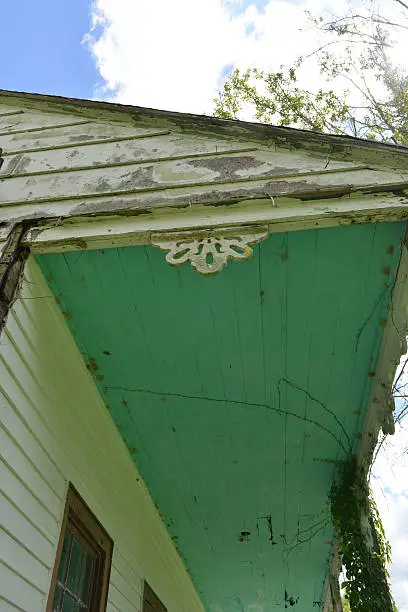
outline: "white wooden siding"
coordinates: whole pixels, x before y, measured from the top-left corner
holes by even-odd
[[[296,138],[296,133],[272,131],[260,126],[256,129],[231,122],[219,122],[191,117],[156,115],[142,110],[118,114],[112,120],[108,111],[101,112],[98,117],[89,109],[77,105],[74,113],[63,110],[56,103],[54,112],[50,112],[51,103],[37,104],[38,109],[24,107],[24,97],[20,106],[11,107],[7,95],[3,104],[0,96],[0,146],[4,162],[0,170],[0,221],[7,221],[85,216],[93,216],[99,213],[139,213],[163,207],[180,208],[205,205],[211,210],[211,206],[261,198],[290,197],[293,208],[302,203],[295,199],[347,196],[360,190],[403,189],[408,183],[407,160],[399,153],[385,148],[378,151],[369,146],[350,147],[348,140],[331,144],[324,135]]]
[[[0,471],[1,492],[0,499],[0,611],[40,612],[45,609],[58,540],[68,481],[73,483],[114,540],[114,552],[107,609],[112,612],[140,612],[142,580],[147,579],[171,612],[202,612],[203,608],[163,524],[96,389],[52,296],[34,260],[30,258],[27,265],[22,295],[13,308],[0,339],[0,448],[1,452]]]

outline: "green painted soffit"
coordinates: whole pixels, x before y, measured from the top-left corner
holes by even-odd
[[[326,501],[336,462],[356,446],[369,396],[405,223],[392,223],[273,234],[256,248],[251,262],[231,263],[218,277],[202,278],[188,266],[172,269],[159,250],[146,246],[42,256],[38,259],[113,418],[145,480],[207,608],[211,612],[267,612],[291,606],[298,612],[318,610],[333,540]]]

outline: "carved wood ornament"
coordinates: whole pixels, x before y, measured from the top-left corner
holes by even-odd
[[[192,267],[201,275],[216,275],[227,266],[229,259],[237,261],[250,260],[253,255],[252,246],[267,238],[268,234],[267,228],[262,226],[243,226],[195,231],[185,231],[166,233],[156,233],[151,236],[151,243],[166,253],[166,261],[173,266],[180,266],[189,261]]]

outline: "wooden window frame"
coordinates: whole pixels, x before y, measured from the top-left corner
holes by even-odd
[[[146,580],[144,580],[143,593],[143,603],[142,612],[167,612],[167,608],[165,606],[150,586]]]
[[[113,549],[113,541],[71,483],[70,482],[68,490],[57,550],[46,608],[46,612],[52,612],[52,606],[57,580],[57,575],[63,547],[64,540],[68,527],[72,534],[76,535],[83,546],[97,551],[97,556],[95,572],[92,578],[90,606],[90,612],[105,612],[107,604],[107,599],[110,577],[111,564]]]

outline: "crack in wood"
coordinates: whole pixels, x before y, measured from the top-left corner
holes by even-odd
[[[1,252],[0,261],[0,333],[3,328],[9,311],[16,297],[18,288],[23,275],[24,265],[28,255],[28,249],[20,246],[21,242],[26,230],[24,224],[17,224],[11,229],[6,242]]]

